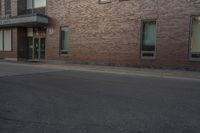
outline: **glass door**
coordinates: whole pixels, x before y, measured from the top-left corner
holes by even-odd
[[[45,59],[45,38],[40,38],[40,59]]]
[[[33,59],[33,38],[32,37],[28,37],[27,39],[28,49],[28,59]]]
[[[40,59],[40,38],[34,38],[34,49],[33,49],[34,51],[33,54],[34,52],[33,59]]]
[[[41,59],[45,59],[45,38],[35,37],[33,39],[32,37],[33,43],[29,43],[29,59],[39,60]]]

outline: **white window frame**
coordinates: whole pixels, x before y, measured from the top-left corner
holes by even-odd
[[[193,15],[192,17],[191,15],[191,19],[190,22],[191,20],[190,24],[190,28],[189,43],[189,61],[200,61],[200,51],[198,52],[193,52],[191,51],[192,41],[193,26],[193,20],[195,17],[199,17],[200,19],[200,15]]]
[[[3,51],[4,47],[3,42],[3,30],[0,30],[0,51]]]
[[[47,0],[44,0],[44,2],[45,4],[40,6],[36,6],[36,0],[30,0],[26,0],[26,9],[30,9],[41,8],[46,7],[47,3]],[[30,3],[27,2],[29,1]],[[40,1],[41,1],[42,0],[40,0]]]
[[[44,5],[42,5],[36,6],[36,2],[37,0],[33,0],[34,2],[33,1],[34,8],[39,8],[46,7],[47,0],[44,0],[44,4],[43,2]],[[40,1],[42,0],[39,0]]]
[[[0,40],[2,43],[0,51],[3,52],[11,52],[12,50],[12,29],[3,29],[5,30],[0,30],[2,33],[1,37],[0,38],[2,40]],[[10,40],[6,40],[5,37],[5,32],[8,31],[10,32],[10,38],[9,36]],[[5,46],[5,45],[9,45],[10,46]]]
[[[157,38],[157,20],[155,19],[148,19],[150,20],[146,19],[148,20],[142,20],[141,23],[141,34],[139,35],[141,35],[140,39],[141,37],[140,42],[141,40],[140,45],[140,58],[143,59],[155,59],[156,57],[155,58],[156,52]],[[156,25],[155,29],[156,27],[155,32],[156,30],[155,36],[156,34],[156,38],[154,47],[155,47],[154,51],[143,50],[142,47],[143,49],[143,43],[144,35],[143,37],[144,31],[144,26],[145,22],[155,22],[156,24],[154,25]],[[150,56],[151,54],[153,56]],[[148,54],[149,56],[147,56]]]
[[[12,51],[12,30],[8,29],[7,29],[5,30],[4,31],[4,36],[3,34],[4,39],[2,40],[4,40],[3,45],[4,43],[4,51]]]
[[[69,50],[70,40],[70,30],[68,26],[61,26],[60,29],[60,53],[61,55],[65,55],[69,54]],[[62,30],[66,28],[67,30],[67,34],[66,38],[67,38],[66,44],[66,48],[64,49],[62,49],[62,42],[63,44],[62,39]]]

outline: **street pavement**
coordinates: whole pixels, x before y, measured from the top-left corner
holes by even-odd
[[[156,76],[134,75],[96,72],[71,70],[48,67],[38,67],[38,65],[19,64],[7,63],[0,63],[0,133],[200,133],[200,80],[196,79],[172,78],[168,78]]]

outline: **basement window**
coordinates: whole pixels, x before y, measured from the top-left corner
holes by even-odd
[[[190,41],[190,52],[189,50],[190,56],[190,60],[195,61],[200,61],[200,16],[194,16],[196,17],[192,17],[192,24],[191,28]]]
[[[155,53],[156,37],[156,21],[143,21],[142,24],[142,33],[141,38],[142,36],[141,43],[141,58],[144,59],[154,59],[155,57]]]

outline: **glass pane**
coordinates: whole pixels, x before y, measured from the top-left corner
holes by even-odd
[[[40,45],[40,57],[41,59],[45,59],[45,38],[41,38]]]
[[[45,7],[46,7],[46,0],[34,0],[34,8]]]
[[[34,41],[34,57],[35,59],[39,59],[39,48],[40,50],[39,45],[39,38],[35,38]]]
[[[200,17],[196,17],[193,19],[192,28],[191,43],[191,52],[200,52]]]
[[[1,0],[0,1],[0,17],[2,15],[1,10],[2,8],[1,7],[2,3],[1,5]]]
[[[28,47],[28,57],[29,59],[33,59],[33,38],[32,37],[28,37],[27,41]]]
[[[11,0],[5,0],[5,14],[7,15],[11,14]]]
[[[63,27],[62,29],[61,27],[61,51],[68,51],[69,47],[69,29],[67,27]]]
[[[11,35],[11,30],[4,30],[4,51],[11,51],[11,44],[12,40],[11,42],[12,37],[11,39],[12,33]]]
[[[3,32],[4,31],[0,30],[0,51],[3,51]]]
[[[26,7],[27,5],[27,9],[32,9],[33,8],[32,3],[33,5],[33,1],[31,0],[26,0],[26,5],[27,3]]]
[[[27,35],[28,37],[32,37],[33,35],[33,28],[27,28]]]
[[[143,45],[150,46],[155,46],[156,38],[156,23],[154,22],[145,22],[144,24],[144,28],[143,31],[144,29],[143,34],[144,34],[143,37]]]

